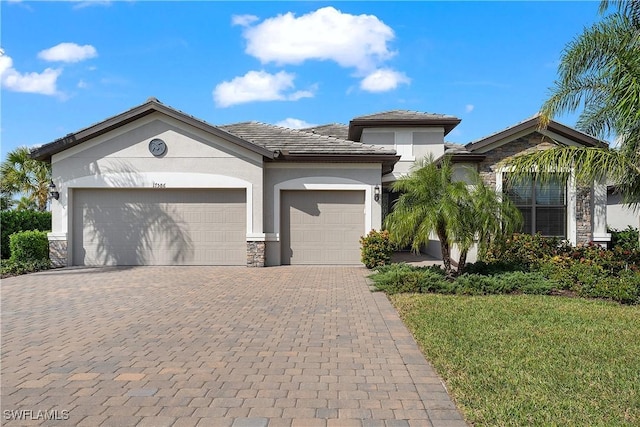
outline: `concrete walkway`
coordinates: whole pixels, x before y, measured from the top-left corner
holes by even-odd
[[[176,267],[139,267],[133,268],[62,269],[2,280],[1,311],[1,393],[2,425],[109,426],[387,426],[466,426],[437,376],[383,294],[370,292],[366,281],[367,269],[354,267],[274,267],[270,268]]]

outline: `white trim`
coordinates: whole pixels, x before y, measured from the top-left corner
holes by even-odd
[[[279,241],[279,239],[277,235],[273,233],[253,233],[251,234],[247,234],[246,238],[247,242],[256,241],[266,242],[271,241]]]
[[[584,147],[584,145],[577,143],[570,139],[553,132],[552,132],[547,129],[543,130],[536,130],[543,135],[553,140],[552,141],[560,143],[567,146],[578,147]]]
[[[273,223],[274,236],[279,240],[281,232],[280,215],[281,192],[289,190],[334,190],[365,191],[365,196],[364,207],[365,223],[363,235],[366,235],[372,228],[372,200],[373,188],[381,183],[371,185],[347,178],[315,176],[317,177],[308,177],[298,178],[282,182],[274,186]]]
[[[535,132],[535,129],[529,128],[523,130],[512,135],[507,138],[502,139],[495,141],[488,145],[484,147],[474,150],[474,153],[484,154],[485,153],[508,143],[517,139]]]
[[[568,180],[567,191],[567,241],[574,246],[577,244],[577,221],[576,217],[577,209],[577,192],[575,175],[572,171]]]
[[[612,237],[610,233],[593,233],[593,241],[596,242],[610,242]]]
[[[54,232],[50,232],[47,234],[48,240],[49,241],[66,241],[67,239],[67,233]]]

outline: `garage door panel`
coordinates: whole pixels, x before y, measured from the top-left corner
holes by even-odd
[[[245,221],[246,213],[244,190],[192,190],[93,189],[74,191],[73,232],[73,259],[75,265],[242,265],[246,263]],[[228,215],[236,219],[229,224],[223,220]]]
[[[364,191],[320,191],[313,190],[301,191],[283,191],[281,201],[281,254],[283,264],[360,264],[359,238],[364,234]]]

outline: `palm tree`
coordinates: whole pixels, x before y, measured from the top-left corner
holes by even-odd
[[[49,190],[48,186],[51,179],[51,169],[49,164],[36,160],[31,158],[29,149],[25,147],[19,147],[7,154],[7,159],[0,166],[0,188],[3,194],[11,196],[22,194],[25,199],[18,205],[25,207],[34,206],[41,211],[45,211],[47,207],[48,195]]]
[[[512,234],[521,228],[523,221],[522,214],[508,197],[503,197],[483,181],[475,170],[468,173],[470,180],[468,188],[469,192],[469,207],[463,210],[465,218],[459,224],[460,229],[456,233],[456,242],[460,249],[458,272],[465,266],[468,251],[474,243],[478,243],[478,258],[483,259],[492,241],[498,237]]]
[[[435,234],[439,239],[444,268],[447,275],[453,276],[452,268],[451,249],[456,244],[460,250],[460,258],[458,264],[458,273],[464,268],[468,251],[477,240],[483,250],[491,237],[512,231],[519,225],[520,213],[507,200],[503,201],[498,194],[483,183],[477,173],[471,172],[473,185],[469,186],[465,182],[453,180],[453,169],[449,159],[445,158],[440,162],[435,161],[430,155],[415,164],[409,175],[402,177],[393,184],[393,191],[401,193],[392,211],[385,219],[385,227],[389,230],[391,241],[401,246],[411,246],[412,251],[417,252],[431,240],[431,235]]]
[[[563,112],[574,112],[583,106],[576,128],[601,138],[616,135],[618,143],[616,148],[582,148],[558,146],[551,149],[508,159],[505,164],[510,165],[514,171],[509,176],[513,179],[519,179],[536,171],[574,171],[577,182],[589,186],[595,181],[613,183],[621,193],[626,204],[640,209],[640,1],[613,1],[617,6],[617,12],[607,16],[600,22],[587,29],[566,47],[559,66],[559,76],[552,90],[551,96],[542,107],[540,115],[543,129],[556,114]],[[601,2],[600,13],[604,13],[610,5],[606,0]],[[552,174],[539,174],[543,177]]]

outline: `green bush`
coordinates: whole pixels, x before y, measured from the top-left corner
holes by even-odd
[[[438,267],[415,267],[402,263],[380,266],[375,268],[376,272],[369,276],[373,282],[376,289],[390,294],[403,293],[417,293],[434,292],[449,293],[453,292],[453,285],[445,279],[444,271]]]
[[[609,231],[612,237],[611,244],[611,248],[619,248],[623,250],[640,250],[639,229],[628,226],[625,230],[610,229]]]
[[[539,234],[532,235],[528,234],[514,234],[506,238],[493,241],[487,251],[484,261],[490,264],[497,262],[513,266],[514,270],[518,269],[525,270],[536,266],[542,261],[559,254],[568,251],[570,247],[560,239],[553,237],[545,237]]]
[[[582,297],[611,299],[623,303],[640,303],[640,272],[629,269],[619,269],[613,270],[605,268],[601,265],[589,259],[582,258],[576,259],[569,257],[554,257],[540,266],[540,273],[549,279],[555,288],[572,291],[577,295]]]
[[[32,230],[51,230],[51,213],[29,210],[22,210],[18,211],[13,210],[9,211],[0,211],[0,250],[2,259],[7,259],[11,256],[9,241],[9,236],[17,232]]]
[[[10,261],[15,263],[20,262],[26,262],[39,261],[48,259],[49,255],[48,241],[46,232],[34,230],[15,233],[10,236],[10,246],[11,254]]]
[[[393,250],[393,246],[390,240],[388,231],[381,231],[371,230],[368,235],[360,238],[361,250],[361,261],[366,267],[370,269],[390,263]]]
[[[383,291],[389,294],[404,293],[439,293],[448,294],[455,293],[463,295],[478,295],[501,294],[517,292],[532,294],[549,294],[554,286],[540,272],[507,272],[491,276],[478,274],[463,274],[452,281],[445,278],[444,272],[439,266],[423,267],[416,267],[403,263],[376,268],[375,273],[370,276],[377,290]]]
[[[496,260],[491,262],[481,261],[476,262],[467,264],[463,270],[463,273],[475,274],[490,275],[498,274],[506,272],[522,271],[526,269],[521,264],[515,264]]]
[[[527,294],[550,294],[554,288],[554,284],[549,280],[540,272],[528,272],[517,271],[513,272],[507,272],[494,277],[501,283],[500,286],[504,291],[505,293],[517,291]]]
[[[455,279],[455,290],[457,294],[468,295],[484,295],[501,293],[499,290],[499,282],[492,276],[488,276],[477,274],[463,274]]]
[[[39,271],[49,269],[51,265],[49,259],[45,259],[37,261],[28,261],[26,262],[18,261],[9,260],[0,260],[0,277],[4,278],[5,277],[25,274]]]

